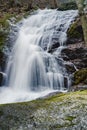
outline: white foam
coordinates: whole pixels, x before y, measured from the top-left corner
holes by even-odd
[[[68,77],[67,74],[63,65],[63,62],[55,58],[60,54],[61,50],[62,47],[56,51],[53,55],[48,53],[49,47],[50,49],[54,43],[55,45],[55,42],[58,42],[59,46],[61,46],[65,45],[66,39],[67,39],[67,35],[66,33],[71,23],[77,15],[78,12],[74,10],[64,11],[60,11],[48,9],[43,9],[45,10],[38,10],[36,14],[28,17],[28,18],[23,21],[23,24],[19,31],[18,37],[13,48],[12,53],[9,58],[9,59],[6,71],[7,76],[5,85],[6,87],[1,88],[0,91],[0,103],[7,103],[25,101],[32,100],[42,96],[44,96],[51,92],[56,90],[61,91],[65,89],[64,82],[64,76],[66,76],[68,81]]]

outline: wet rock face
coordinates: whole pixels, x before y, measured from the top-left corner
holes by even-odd
[[[76,69],[73,63],[69,62],[65,62],[64,64],[65,64],[66,69],[69,74],[71,74],[75,72],[76,70]]]
[[[77,68],[77,69],[86,68],[87,66],[87,48],[86,48],[80,47],[82,48],[76,48],[70,49],[68,48],[63,50],[62,52],[62,56],[65,61],[69,61],[73,63]]]
[[[55,42],[54,45],[53,43],[51,47],[49,47],[48,52],[50,53],[54,52],[54,50],[58,48],[60,45],[58,42]]]
[[[67,35],[68,39],[66,44],[68,45],[69,44],[75,44],[75,43],[83,41],[84,37],[83,39],[83,32],[81,22],[79,18],[77,18],[73,24],[72,24],[68,30]]]
[[[3,75],[0,71],[0,87],[2,85],[3,77]]]
[[[86,84],[87,84],[87,69],[81,69],[77,71],[76,71],[74,75],[74,82],[75,80],[74,84],[77,85],[81,83]]]
[[[67,77],[64,77],[64,85],[67,90],[68,87],[68,82]]]
[[[0,88],[3,84],[4,78],[5,78],[5,74],[1,72],[0,73]]]
[[[0,51],[0,67],[1,71],[4,71],[6,62],[6,57],[4,53]]]
[[[0,72],[1,70],[0,75],[0,85],[1,87],[4,80],[5,74],[2,72],[5,70],[6,60],[7,58],[3,52],[0,52]]]
[[[81,84],[77,84],[79,85],[75,85],[69,89],[71,90],[69,91],[80,91],[87,90],[87,85]]]

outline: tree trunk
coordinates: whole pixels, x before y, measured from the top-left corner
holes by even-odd
[[[86,0],[76,0],[76,1],[78,8],[81,21],[83,30],[84,38],[84,40],[87,47],[87,21],[86,14],[84,12],[84,1]]]

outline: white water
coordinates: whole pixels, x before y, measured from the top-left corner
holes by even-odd
[[[64,11],[50,10],[44,9],[46,10],[39,10],[33,15],[32,15],[26,19],[23,20],[23,24],[19,31],[18,37],[16,41],[11,54],[9,57],[9,59],[6,71],[7,77],[5,85],[7,87],[2,87],[0,90],[0,103],[7,103],[14,102],[27,101],[35,99],[46,95],[51,92],[56,91],[64,91],[66,87],[68,89],[69,85],[65,86],[64,82],[65,78],[63,77],[66,77],[68,83],[69,83],[69,79],[64,66],[63,64],[63,60],[58,58],[61,52],[62,47],[65,43],[67,39],[67,35],[66,32],[69,27],[71,23],[77,15],[77,11],[72,11],[74,10],[68,11]],[[52,54],[48,53],[48,52],[52,47],[55,44],[59,44],[60,47]]]

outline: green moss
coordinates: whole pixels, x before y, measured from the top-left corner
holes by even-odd
[[[3,13],[5,14],[0,18],[0,24],[1,28],[0,33],[0,51],[2,51],[4,46],[4,43],[7,37],[9,30],[9,22],[7,20],[10,18],[14,16],[14,14],[7,13]]]
[[[7,36],[7,32],[3,31],[0,31],[0,51],[2,51],[4,44],[5,41]]]
[[[60,93],[62,94],[55,95],[48,98],[47,99],[46,101],[50,103],[50,102],[54,101],[58,101],[59,99],[59,101],[63,100],[63,98],[65,95],[65,93]]]
[[[9,24],[7,20],[12,17],[16,15],[9,13],[5,13],[0,19],[0,25],[5,28],[8,28],[9,26]]]
[[[4,14],[0,19],[0,23],[1,27],[5,29],[5,30],[8,29],[9,25],[9,24],[8,20],[13,17],[17,18],[16,19],[15,23],[19,22],[27,13],[23,12],[25,13],[18,15],[20,14],[16,14],[15,11],[12,15],[12,13],[4,13]]]
[[[76,85],[80,83],[87,84],[87,69],[82,69],[80,70],[76,72],[75,71],[74,78],[75,82],[73,83]]]
[[[1,27],[0,34],[0,51],[2,51],[4,46],[5,41],[9,32],[9,24],[8,20],[12,17],[15,17],[16,18],[15,23],[19,22],[22,18],[30,14],[28,13],[30,12],[24,13],[19,15],[14,12],[13,14],[11,13],[4,13],[4,15],[2,15],[1,19],[0,17],[0,29]]]
[[[67,116],[65,119],[71,122],[77,117],[74,116]]]
[[[79,26],[79,21],[77,19],[70,27],[67,33],[67,34],[69,38],[77,38],[77,39],[82,37],[82,35],[79,30],[79,29],[82,30],[82,28],[80,24]]]
[[[60,130],[62,128],[66,128],[67,126],[67,128],[71,126],[72,126],[76,125],[72,123],[70,124],[71,123],[66,123],[62,125],[58,124],[57,124],[50,126],[50,130],[55,130],[53,129],[58,130]]]

